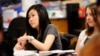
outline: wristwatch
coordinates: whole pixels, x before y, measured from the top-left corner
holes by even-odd
[[[31,35],[28,39],[28,42],[31,43],[32,41],[33,39],[34,41],[34,37],[32,36]]]

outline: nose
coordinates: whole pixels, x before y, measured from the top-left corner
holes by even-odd
[[[92,18],[89,16],[87,16],[86,19],[89,20]]]
[[[32,22],[32,17],[31,18],[30,16],[29,21]]]
[[[86,22],[90,22],[91,21],[91,17],[89,16],[86,18]]]

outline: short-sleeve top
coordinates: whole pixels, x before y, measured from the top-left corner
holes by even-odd
[[[55,36],[55,39],[51,47],[49,50],[61,50],[62,49],[61,39],[60,39],[60,36],[56,28],[53,24],[48,24],[48,26],[46,28],[44,32],[42,40],[40,42],[42,42],[43,43],[45,41],[47,35],[51,34]],[[29,43],[30,45],[28,46],[28,45],[25,45],[28,46],[28,48],[29,50],[37,50],[33,45]],[[52,38],[52,37],[51,38]],[[27,47],[26,48],[27,48]],[[27,49],[26,50],[27,50]]]
[[[55,39],[53,44],[50,49],[51,50],[58,50],[62,49],[62,46],[60,36],[56,28],[53,24],[49,24],[46,28],[44,34],[43,38],[44,36],[43,41],[44,41],[47,35],[51,34],[55,36]]]
[[[13,56],[13,50],[9,42],[5,40],[3,40],[1,44],[0,42],[0,56]]]

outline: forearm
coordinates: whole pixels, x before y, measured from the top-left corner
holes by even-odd
[[[80,51],[80,43],[81,41],[79,39],[76,45],[75,51],[78,55]]]
[[[47,35],[45,40],[43,41],[45,42],[41,42],[34,38],[32,40],[30,43],[38,49],[38,50],[43,51],[48,51],[51,47],[54,42],[55,38],[55,36],[51,34]],[[29,37],[28,39],[32,38],[33,37]]]
[[[37,48],[38,50],[43,51],[48,51],[49,49],[50,48],[46,46],[45,43],[43,43],[35,39],[33,40],[32,40],[31,44]]]
[[[75,51],[77,54],[80,52],[80,47],[78,46],[76,46]]]

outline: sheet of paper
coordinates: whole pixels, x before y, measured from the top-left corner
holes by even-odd
[[[14,52],[14,56],[37,56],[39,55],[35,52],[37,51],[25,50],[18,50]]]
[[[68,53],[74,53],[76,51],[72,50],[54,50],[50,51],[40,51],[39,54],[41,56],[47,56],[47,55],[59,53],[59,54]]]

